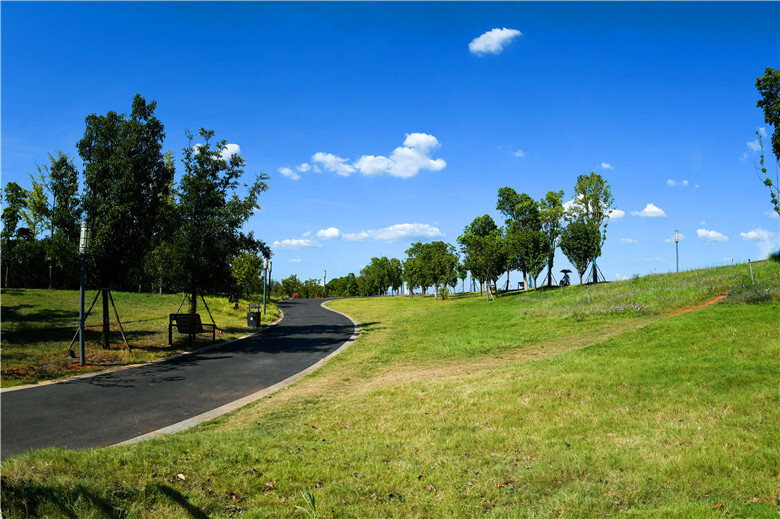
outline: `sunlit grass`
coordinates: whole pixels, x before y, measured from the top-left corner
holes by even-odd
[[[328,304],[355,317],[363,329],[360,339],[314,374],[272,396],[191,431],[127,447],[72,452],[52,449],[15,457],[3,463],[3,506],[8,513],[35,517],[305,517],[299,507],[312,509],[300,492],[314,496],[319,517],[728,517],[777,517],[780,476],[780,396],[776,386],[780,371],[780,302],[718,304],[693,312],[670,316],[684,305],[667,303],[656,313],[572,316],[548,300],[545,318],[527,310],[532,294],[509,295],[489,303],[472,295],[439,302],[423,297],[340,300]],[[776,266],[769,265],[770,291],[777,291]],[[691,305],[707,301],[713,292],[704,291]],[[619,283],[604,286],[606,298],[609,289],[623,290]]]

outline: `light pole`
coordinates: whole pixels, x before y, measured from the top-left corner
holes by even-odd
[[[85,363],[84,327],[84,301],[85,281],[86,259],[90,240],[91,229],[87,219],[82,219],[80,228],[79,251],[81,259],[80,289],[79,310],[79,351],[80,365],[84,367]]]
[[[678,230],[675,230],[675,234],[676,254],[676,272],[679,273],[679,234]]]
[[[264,285],[263,288],[263,315],[267,314],[266,313],[266,293],[268,281],[267,280],[268,263],[268,259],[264,257],[263,268]]]

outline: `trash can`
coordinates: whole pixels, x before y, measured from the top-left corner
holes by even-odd
[[[259,328],[261,325],[261,307],[258,305],[248,305],[247,322],[247,328]]]

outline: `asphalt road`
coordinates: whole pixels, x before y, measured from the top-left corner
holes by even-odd
[[[352,336],[355,327],[348,318],[323,308],[321,300],[290,300],[278,304],[285,316],[281,322],[259,334],[221,346],[143,366],[60,383],[5,392],[0,397],[0,455],[2,459],[33,449],[48,447],[62,447],[77,449],[112,445],[188,419],[271,386],[305,369],[337,349]]]

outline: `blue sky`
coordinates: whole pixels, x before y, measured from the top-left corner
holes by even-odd
[[[767,66],[780,67],[780,2],[442,3],[215,3],[205,2],[49,3],[4,1],[0,7],[2,30],[2,182],[15,181],[29,188],[28,174],[58,149],[73,156],[80,167],[75,145],[84,132],[84,119],[89,113],[128,112],[135,92],[158,102],[157,117],[166,125],[166,146],[181,160],[186,130],[211,129],[239,149],[246,162],[246,175],[263,172],[271,175],[270,188],[247,227],[273,247],[274,279],[296,273],[301,279],[342,276],[357,271],[374,256],[403,257],[411,242],[440,239],[453,244],[473,218],[488,213],[501,223],[496,207],[497,189],[506,185],[539,199],[548,191],[563,189],[569,201],[578,175],[596,171],[610,182],[619,217],[610,222],[600,267],[607,279],[675,270],[674,229],[680,229],[680,269],[762,258],[778,246],[779,219],[771,217],[768,191],[756,177],[755,131],[765,127],[754,83]],[[556,254],[556,271],[570,266],[562,253]]]

